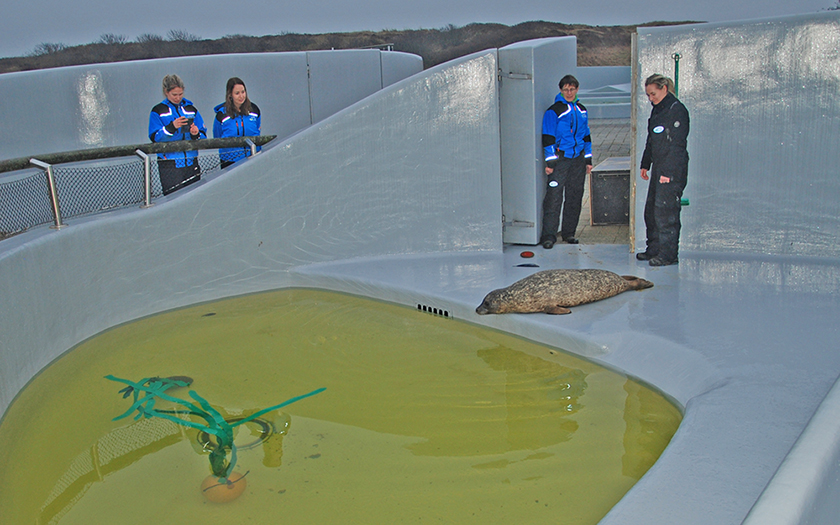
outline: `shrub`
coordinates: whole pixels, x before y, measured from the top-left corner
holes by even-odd
[[[58,52],[67,48],[66,44],[60,43],[43,43],[36,45],[33,51],[32,56],[40,56],[54,54]]]
[[[127,36],[110,33],[106,33],[100,36],[98,43],[109,45],[113,45],[124,44],[127,42]]]
[[[178,30],[170,29],[167,34],[167,39],[170,41],[188,42],[192,42],[199,41],[201,38],[186,31],[182,30]]]
[[[136,42],[141,44],[146,43],[159,42],[163,42],[164,38],[160,35],[148,33],[145,33],[140,35],[136,38]]]

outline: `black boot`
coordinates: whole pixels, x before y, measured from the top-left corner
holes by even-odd
[[[554,236],[546,235],[548,236],[543,236],[540,241],[540,243],[545,249],[549,249],[553,248],[553,247],[556,242],[556,237]]]

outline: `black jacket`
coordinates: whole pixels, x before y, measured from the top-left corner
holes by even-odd
[[[685,183],[687,175],[688,154],[686,148],[689,129],[689,115],[687,109],[673,94],[669,93],[661,102],[653,107],[648,123],[648,132],[646,144],[641,163],[641,169],[650,169],[653,164],[657,176],[666,176],[681,182]]]

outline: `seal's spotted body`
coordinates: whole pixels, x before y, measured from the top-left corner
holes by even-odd
[[[570,307],[601,300],[629,290],[642,290],[653,286],[652,282],[633,276],[620,276],[610,271],[593,269],[581,270],[549,270],[541,271],[520,280],[507,287],[490,292],[476,310],[477,314],[532,313],[566,314],[571,313]]]

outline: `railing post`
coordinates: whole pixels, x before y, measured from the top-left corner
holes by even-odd
[[[679,95],[679,62],[681,58],[680,54],[675,52],[672,55],[675,65],[674,81],[675,85],[675,92],[674,94],[677,98]]]
[[[134,152],[143,159],[144,163],[144,204],[140,208],[147,208],[153,206],[151,199],[151,187],[150,164],[150,160],[149,156],[139,149]]]
[[[50,228],[59,229],[66,225],[62,223],[58,196],[53,172],[52,165],[42,162],[33,158],[29,162],[45,170],[47,177],[49,196],[54,218],[54,225]]]
[[[244,138],[246,143],[250,148],[251,152],[251,156],[255,156],[257,153],[256,144],[248,138]]]

